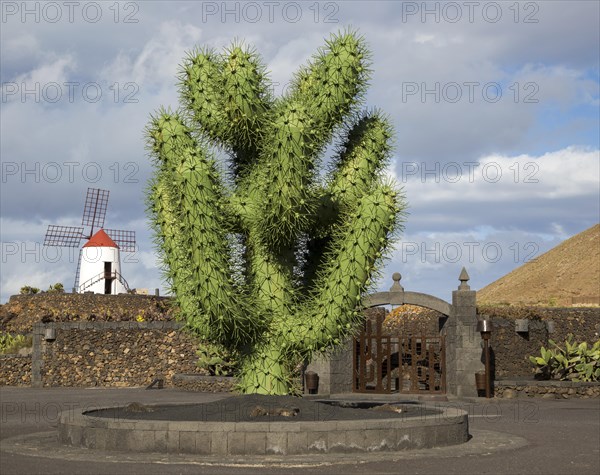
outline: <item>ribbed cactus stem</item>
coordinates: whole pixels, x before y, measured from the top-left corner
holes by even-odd
[[[220,57],[212,50],[206,49],[191,53],[184,61],[180,75],[180,96],[183,107],[192,120],[196,122],[204,135],[213,140],[221,140],[226,135],[227,125],[222,104],[222,85],[219,80],[221,73]]]
[[[343,145],[337,159],[337,166],[329,190],[334,199],[340,203],[352,203],[362,194],[368,191],[379,177],[383,167],[387,164],[391,150],[389,143],[392,135],[391,127],[387,119],[378,112],[363,115],[349,131],[347,140]]]
[[[245,358],[240,368],[240,376],[238,386],[238,390],[243,393],[270,394],[287,394],[289,390],[289,372],[285,364],[287,358],[275,347],[270,346],[259,349],[254,353]]]
[[[149,200],[151,205],[150,213],[155,217],[155,232],[159,248],[163,251],[162,255],[164,260],[163,264],[166,272],[170,279],[172,293],[176,295],[183,319],[193,321],[198,310],[198,299],[195,293],[191,270],[187,267],[188,251],[182,244],[181,235],[178,231],[179,222],[177,212],[173,205],[173,199],[170,194],[172,175],[164,171],[158,174],[150,188]]]
[[[294,256],[271,252],[258,238],[248,241],[248,263],[249,273],[248,284],[252,292],[256,297],[256,303],[268,314],[283,314],[289,309],[293,302],[292,269],[288,261]]]
[[[296,75],[289,93],[277,99],[270,96],[268,76],[257,53],[237,42],[220,54],[210,50],[196,50],[185,60],[180,73],[180,112],[160,110],[150,121],[146,135],[156,170],[149,187],[148,206],[166,277],[177,300],[181,317],[196,334],[227,349],[238,363],[239,391],[247,393],[290,394],[294,371],[315,353],[329,351],[352,333],[361,320],[360,302],[395,232],[401,227],[403,196],[381,176],[391,153],[392,127],[380,111],[357,113],[369,78],[368,52],[364,40],[351,31],[332,37],[307,66]],[[322,154],[336,132],[343,137],[326,177],[320,171]],[[223,163],[212,154],[214,149],[225,150],[231,159]]]
[[[304,315],[287,324],[290,329],[294,325],[297,338],[313,349],[322,350],[334,346],[334,341],[338,342],[354,331],[356,322],[360,317],[356,311],[361,293],[366,287],[379,251],[385,243],[390,232],[397,224],[396,200],[395,191],[383,186],[372,193],[361,198],[355,211],[333,239],[332,248],[325,267],[316,282],[314,296]],[[314,332],[317,327],[321,332]]]
[[[263,181],[264,187],[257,198],[254,227],[263,235],[263,240],[267,242],[288,244],[295,241],[299,231],[307,228],[312,213],[310,209],[311,199],[310,185],[313,180],[315,164],[314,149],[314,124],[305,107],[301,103],[291,102],[282,110],[277,112],[270,131],[266,137],[266,145],[263,154],[265,161]]]

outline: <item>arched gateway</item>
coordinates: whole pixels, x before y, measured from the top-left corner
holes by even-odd
[[[420,392],[447,393],[459,396],[477,396],[473,373],[483,370],[480,334],[476,332],[477,317],[476,312],[476,292],[471,290],[468,284],[469,277],[464,267],[459,275],[460,285],[452,294],[452,304],[428,294],[406,291],[400,283],[401,275],[397,272],[392,277],[394,282],[389,291],[370,294],[363,299],[364,308],[370,308],[391,305],[415,305],[439,312],[439,332],[435,335],[389,335],[382,331],[383,315],[366,319],[364,330],[335,353],[327,357],[318,358],[310,364],[307,370],[316,372],[320,375],[319,394],[328,394],[354,392],[384,393],[416,393]]]

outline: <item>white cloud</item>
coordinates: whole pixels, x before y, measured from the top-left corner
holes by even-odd
[[[549,152],[541,156],[531,156],[527,154],[512,156],[496,154],[483,157],[476,161],[426,163],[422,162],[403,162],[397,165],[394,175],[397,181],[404,184],[410,202],[415,206],[426,203],[446,202],[450,199],[456,206],[463,202],[494,202],[499,206],[533,199],[554,200],[585,196],[593,198],[598,192],[598,176],[600,176],[600,151],[574,147],[570,147],[553,152]]]
[[[416,34],[413,41],[416,43],[423,44],[430,43],[434,43],[435,39],[435,35],[429,34]]]
[[[17,60],[23,56],[32,57],[37,57],[40,53],[40,43],[34,34],[23,32],[22,33],[6,38],[5,42],[2,49],[3,59],[6,61]]]
[[[51,82],[61,84],[67,81],[68,77],[68,73],[75,69],[75,61],[72,55],[69,54],[60,56],[43,64],[30,72],[19,76],[14,81],[18,83],[35,84],[47,84]]]
[[[566,67],[562,65],[554,65],[550,66],[538,64],[527,64],[515,74],[513,84],[518,82],[521,86],[521,100],[525,100],[527,95],[534,97],[546,104],[550,101],[555,101],[563,107],[570,107],[581,104],[596,105],[599,97],[598,83],[586,77],[584,71]],[[525,90],[526,84],[535,85],[529,87]]]
[[[524,23],[524,3],[519,21],[514,21],[510,3],[502,4],[503,16],[499,23],[483,22],[480,9],[473,24],[464,18],[458,22],[422,20],[420,14],[401,22],[402,2],[371,2],[368,9],[361,2],[302,3],[302,21],[294,22],[283,19],[282,5],[276,6],[274,21],[250,22],[231,14],[223,20],[221,13],[202,20],[202,10],[210,2],[140,2],[137,24],[115,23],[106,3],[103,20],[96,24],[79,21],[58,24],[22,22],[16,17],[1,26],[2,81],[96,81],[103,87],[102,100],[94,104],[77,96],[74,102],[38,103],[10,98],[1,106],[2,163],[10,162],[21,168],[70,161],[78,162],[74,181],[68,180],[65,166],[62,180],[51,184],[43,174],[2,176],[2,242],[40,243],[48,224],[78,225],[87,186],[111,189],[106,225],[138,231],[138,263],[124,264],[124,274],[133,287],[162,287],[144,215],[143,190],[151,168],[144,149],[143,130],[149,114],[160,105],[177,106],[176,73],[185,53],[197,45],[226,46],[235,37],[257,47],[280,90],[290,80],[291,74],[315,52],[329,34],[350,25],[363,34],[373,53],[373,78],[366,105],[382,107],[391,117],[397,132],[397,159],[394,172],[403,180],[402,162],[417,161],[419,176],[409,176],[405,185],[411,213],[406,224],[405,241],[439,244],[496,241],[502,244],[505,259],[494,265],[481,259],[467,263],[476,289],[518,265],[508,259],[511,244],[533,242],[550,246],[598,221],[598,50],[598,2],[539,2],[538,24]],[[416,255],[406,262],[397,253],[385,272],[402,271],[406,288],[439,294],[455,287],[462,262],[437,262]],[[61,279],[69,289],[76,264],[67,261],[52,263],[10,257],[2,267],[2,301],[25,282],[44,287]],[[462,85],[463,99],[454,104],[441,94],[405,96],[407,83],[430,89],[452,82]],[[465,165],[456,184],[444,179],[442,167],[451,163],[479,162],[472,183]],[[504,88],[501,100],[493,103],[481,97],[482,84],[497,82]],[[81,174],[83,166],[93,162],[102,167],[102,179],[94,183]],[[137,84],[136,103],[123,103],[125,82]],[[536,83],[538,103],[524,103],[525,83]],[[440,183],[429,176],[421,183],[421,169],[439,164]],[[469,101],[465,82],[478,82],[476,100]],[[502,178],[493,183],[495,164],[502,170]],[[120,83],[119,101],[108,87]],[[515,102],[512,88],[518,81],[520,98]],[[387,276],[381,288],[388,288],[392,281]],[[133,171],[134,183],[123,179]]]
[[[69,81],[69,74],[75,70],[76,62],[72,54],[60,55],[51,54],[49,58],[44,62],[28,72],[20,74],[2,83],[2,102],[25,102],[28,100],[43,104],[47,102],[46,97],[51,101],[56,97],[62,96],[62,91],[64,84]]]
[[[149,39],[139,52],[120,51],[115,59],[102,70],[101,76],[110,82],[134,82],[142,88],[148,88],[174,87],[179,66],[186,53],[199,43],[202,35],[202,30],[188,23],[173,21],[167,21],[160,24],[159,30],[157,35]]]

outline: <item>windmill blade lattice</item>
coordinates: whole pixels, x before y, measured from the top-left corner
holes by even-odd
[[[91,234],[93,234],[94,228],[102,228],[104,224],[110,191],[106,190],[92,188],[88,188],[87,192],[82,221],[82,225],[92,226]]]
[[[108,234],[111,239],[117,244],[122,252],[136,252],[136,244],[135,231],[118,230],[108,229],[103,230]]]
[[[78,247],[83,236],[83,227],[49,225],[44,241],[44,246],[76,247]]]

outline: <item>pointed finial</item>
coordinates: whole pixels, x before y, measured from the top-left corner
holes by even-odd
[[[470,286],[466,283],[470,280],[470,278],[465,268],[466,267],[463,267],[459,276],[459,281],[461,282],[458,288],[458,290],[470,290]]]
[[[400,273],[396,272],[392,276],[394,283],[390,289],[390,292],[404,292],[404,289],[400,283],[401,277],[402,277]]]

